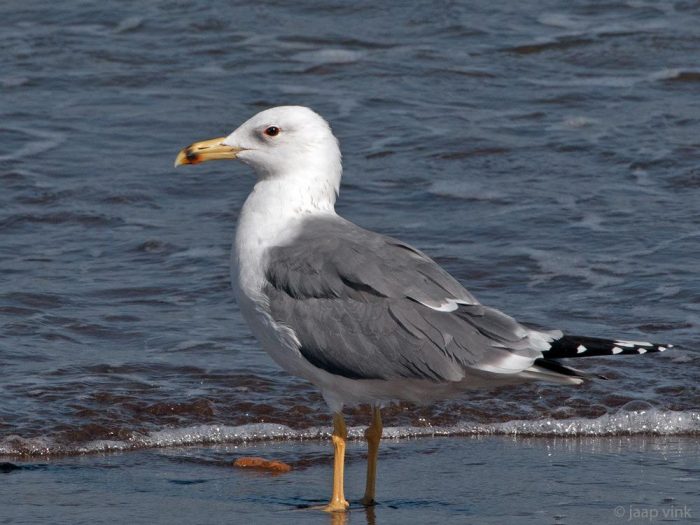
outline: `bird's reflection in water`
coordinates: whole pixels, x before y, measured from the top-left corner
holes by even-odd
[[[331,512],[330,515],[330,525],[345,525],[348,521],[349,513],[347,512]]]
[[[353,512],[357,514],[364,512],[366,517],[366,521],[367,525],[376,525],[375,506],[369,506],[362,509],[358,509],[350,512],[336,512],[330,513],[330,525],[346,525],[349,521],[350,513]]]
[[[367,506],[369,507],[365,507],[365,511],[367,523],[367,525],[376,525],[375,507],[373,506]]]

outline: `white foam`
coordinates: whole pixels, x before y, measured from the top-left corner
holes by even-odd
[[[651,73],[648,78],[652,80],[658,81],[671,80],[678,78],[684,71],[683,69],[679,68],[667,68]]]
[[[9,154],[0,155],[0,162],[5,162],[25,158],[30,158],[55,148],[62,144],[66,139],[65,133],[53,131],[36,129],[24,127],[3,125],[0,129],[24,134],[28,137],[23,143],[21,147]]]
[[[196,247],[183,250],[173,254],[169,257],[174,259],[179,258],[212,258],[224,256],[228,253],[225,250],[217,246],[211,246],[207,247],[201,246],[203,247]]]
[[[124,19],[120,22],[114,30],[115,33],[122,33],[132,31],[138,28],[142,25],[144,21],[144,17],[138,16],[132,16]]]
[[[438,180],[432,184],[428,190],[431,193],[440,196],[444,196],[461,199],[484,201],[498,201],[506,199],[509,194],[478,183],[473,181]]]
[[[9,76],[0,78],[0,86],[7,88],[19,87],[28,84],[30,81],[29,77],[21,76]]]
[[[318,64],[343,64],[356,62],[360,60],[364,57],[364,53],[357,51],[342,49],[324,49],[309,51],[305,51],[295,54],[293,58],[300,61]]]
[[[560,13],[544,13],[537,18],[537,20],[540,24],[556,28],[569,29],[582,30],[587,27],[587,20],[583,18]]]
[[[565,127],[574,129],[588,127],[595,125],[598,121],[595,119],[583,116],[576,116],[574,117],[569,117],[564,119],[563,124]]]
[[[384,437],[396,439],[425,437],[478,435],[499,435],[537,437],[596,437],[630,435],[700,435],[700,411],[670,411],[647,408],[636,410],[627,410],[623,409],[614,414],[608,414],[592,419],[580,418],[558,419],[518,420],[489,424],[466,422],[444,427],[416,427],[412,426],[384,427]],[[127,440],[98,440],[73,446],[56,444],[48,437],[26,438],[11,435],[0,441],[0,455],[49,456],[63,454],[82,454],[150,448],[161,448],[197,445],[228,444],[287,440],[294,441],[330,438],[331,427],[313,427],[297,430],[285,425],[266,423],[235,426],[201,425],[179,428],[165,429],[144,434],[134,434]],[[350,439],[363,439],[365,427],[351,427],[348,432]]]
[[[608,270],[613,266],[599,261],[595,261],[595,267],[601,269],[591,269],[594,260],[570,253],[563,252],[553,253],[549,251],[532,248],[522,248],[517,251],[533,260],[539,268],[539,272],[530,272],[530,282],[532,286],[536,286],[559,277],[564,277],[581,279],[591,284],[594,289],[618,284],[623,281],[618,277],[612,276]]]

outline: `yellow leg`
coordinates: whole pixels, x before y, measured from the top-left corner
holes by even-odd
[[[375,493],[378,455],[379,446],[383,428],[381,418],[380,407],[373,407],[372,420],[370,425],[365,432],[368,443],[368,457],[367,476],[365,494],[361,501],[363,505],[370,506],[375,504]]]
[[[347,437],[347,429],[342,414],[336,413],[333,418],[334,426],[334,430],[332,436],[332,441],[334,449],[333,493],[330,502],[322,509],[328,512],[345,512],[350,505],[345,498],[343,485],[344,479],[344,468],[345,444]]]

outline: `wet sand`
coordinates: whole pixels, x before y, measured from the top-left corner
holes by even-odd
[[[101,455],[76,456],[26,462],[3,457],[19,467],[0,474],[0,522],[16,524],[60,521],[64,523],[284,523],[342,524],[443,523],[546,523],[563,524],[672,522],[689,523],[700,517],[700,443],[693,437],[617,437],[577,439],[519,438],[493,436],[383,440],[379,465],[378,506],[366,510],[357,503],[363,492],[366,444],[361,441],[349,442],[346,475],[346,496],[352,503],[349,514],[332,516],[308,507],[324,503],[330,488],[331,445],[325,441],[257,443],[253,445],[156,449]],[[257,456],[285,461],[295,467],[291,472],[278,475],[232,468],[231,463],[241,456]]]

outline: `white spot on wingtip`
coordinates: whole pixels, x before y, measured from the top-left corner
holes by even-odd
[[[623,349],[616,346],[612,348],[612,353],[615,354],[619,354],[623,352]]]
[[[654,346],[651,343],[642,341],[617,340],[616,339],[615,344],[620,346],[623,347],[630,347],[645,346],[650,347]]]
[[[577,348],[577,354],[579,354],[587,351],[587,348],[583,345],[579,345]]]
[[[662,346],[658,346],[657,348],[659,352],[663,352],[663,351],[667,350],[667,347]]]
[[[647,352],[647,350],[642,348],[638,348],[637,351],[639,354],[643,354]]]

